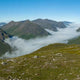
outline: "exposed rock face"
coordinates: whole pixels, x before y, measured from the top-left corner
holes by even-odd
[[[4,39],[9,37],[9,36],[6,32],[1,29],[0,30],[0,40],[2,41],[6,40]]]
[[[57,28],[65,28],[66,27],[63,22],[58,22],[46,19],[39,19],[31,21],[39,25],[43,28],[45,28],[55,31],[57,31]]]
[[[12,35],[13,35],[26,39],[28,39],[41,36],[45,36],[49,35],[49,33],[43,29],[40,25],[34,23],[28,20],[27,21],[17,22],[12,21],[6,25],[2,28],[4,30],[8,33]]]

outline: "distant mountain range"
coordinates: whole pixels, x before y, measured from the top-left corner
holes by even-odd
[[[65,26],[63,22],[59,22],[47,19],[37,19],[32,21],[34,23],[35,23],[39,25],[43,28],[49,29],[54,31],[58,31],[57,27],[58,28],[66,28],[66,24]]]
[[[16,22],[12,21],[2,27],[3,30],[12,35],[17,36],[24,39],[28,39],[32,38],[46,36],[51,34],[49,33],[44,29],[49,29],[54,31],[58,31],[57,27],[58,28],[66,28],[66,24],[65,26],[63,22],[58,22],[46,19],[37,19],[32,21],[28,20]]]
[[[22,22],[20,21],[21,22],[16,22],[12,21],[9,23],[5,25],[4,25],[2,29],[8,33],[12,35],[17,36],[24,39],[28,39],[32,38],[46,36],[51,34],[49,33],[43,29],[40,25],[34,23],[28,20]]]
[[[35,19],[37,20],[30,21],[28,20],[16,22],[12,21],[7,24],[5,23],[0,23],[0,46],[1,44],[0,49],[0,55],[4,54],[6,52],[11,50],[11,47],[6,43],[3,41],[7,38],[9,38],[13,36],[17,36],[24,39],[29,39],[37,37],[41,37],[50,35],[52,35],[45,30],[45,29],[49,29],[55,31],[57,31],[57,28],[66,28],[66,27],[63,22],[58,22],[46,19]]]
[[[7,24],[8,23],[2,22],[0,24],[0,28],[3,26]]]
[[[63,21],[64,25],[68,25],[72,23],[72,22],[67,21]]]

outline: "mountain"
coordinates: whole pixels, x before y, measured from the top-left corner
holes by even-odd
[[[6,53],[6,52],[11,51],[11,47],[6,43],[0,40],[0,57]]]
[[[63,22],[58,22],[46,19],[38,19],[31,21],[39,25],[43,28],[45,29],[49,29],[55,31],[59,30],[56,28],[66,28],[66,27]]]
[[[80,44],[80,36],[76,37],[78,38],[75,38],[68,40],[68,44]]]
[[[7,24],[5,22],[1,22],[3,23],[0,23],[0,28],[5,25]]]
[[[68,26],[68,25],[72,23],[72,22],[67,21],[63,21],[64,25]]]
[[[12,21],[4,26],[3,27],[2,29],[8,33],[12,35],[17,36],[24,39],[28,39],[38,37],[45,36],[49,35],[49,33],[43,29],[40,25],[34,23],[28,20],[24,21],[16,22]]]
[[[15,58],[8,59],[2,60],[0,60],[0,71],[1,77],[0,75],[0,80],[80,80],[79,76],[80,72],[80,45],[71,45],[65,44],[55,43],[57,44],[52,44],[42,48],[37,51],[36,51],[33,53],[19,57]]]
[[[6,43],[4,41],[5,39],[10,37],[10,35],[9,35],[4,31],[1,29],[0,30],[0,58],[1,56],[2,55],[6,53],[4,52],[11,51],[11,47]]]
[[[8,38],[12,36],[8,34],[0,28],[0,40],[3,41],[6,39],[4,38]]]

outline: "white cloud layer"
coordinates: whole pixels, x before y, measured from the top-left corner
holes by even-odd
[[[46,37],[39,38],[27,40],[22,39],[17,37],[12,37],[14,38],[10,39],[9,38],[4,41],[9,44],[12,48],[16,48],[17,49],[12,52],[12,53],[7,52],[1,57],[13,58],[11,57],[16,57],[31,53],[41,48],[42,47],[46,46],[53,43],[67,43],[68,39],[69,39],[79,36],[80,34],[79,32],[76,32],[76,28],[77,30],[80,26],[80,24],[73,24],[75,23],[71,24],[68,26],[66,27],[68,28],[61,29],[60,28],[58,32],[54,32],[50,30],[46,29],[46,31],[51,32],[49,33],[53,34]]]

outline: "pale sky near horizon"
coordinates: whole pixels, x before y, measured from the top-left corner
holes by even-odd
[[[0,22],[8,22],[13,20],[16,21],[26,20],[28,19],[33,20],[39,18],[46,19],[50,19],[58,21],[69,21],[76,22],[80,22],[80,0],[0,0]]]

